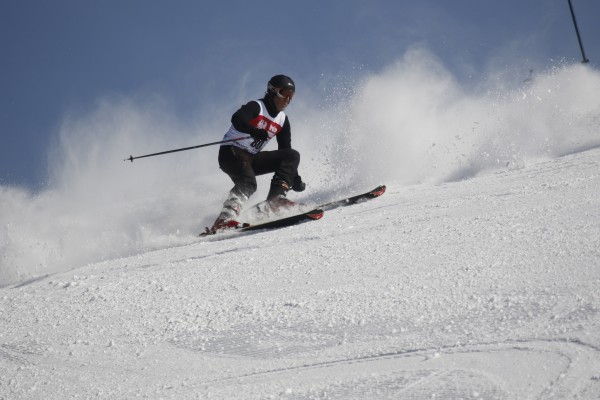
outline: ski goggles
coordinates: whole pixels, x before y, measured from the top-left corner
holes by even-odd
[[[279,89],[275,91],[276,95],[280,98],[287,98],[289,102],[290,101],[291,101],[295,93],[294,90],[285,88],[281,89]]]
[[[295,93],[294,89],[288,88],[277,88],[271,85],[269,85],[269,89],[275,93],[279,98],[288,99],[288,101],[291,101]]]

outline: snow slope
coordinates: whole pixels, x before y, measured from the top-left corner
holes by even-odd
[[[365,72],[357,82],[341,82],[342,87],[304,87],[288,111],[293,119],[293,144],[302,154],[300,173],[309,186],[301,200],[332,200],[383,182],[399,189],[421,183],[433,184],[467,179],[487,171],[521,167],[543,159],[549,159],[600,146],[598,131],[600,116],[600,72],[589,65],[564,65],[537,72],[523,83],[524,76],[506,71],[491,72],[485,82],[463,82],[454,77],[439,58],[422,47],[410,48],[398,61],[377,72]],[[49,150],[48,185],[35,193],[25,188],[0,185],[0,287],[17,284],[44,275],[66,271],[88,264],[191,243],[191,238],[213,222],[232,183],[217,167],[217,146],[123,163],[124,158],[219,140],[228,127],[232,111],[248,99],[246,92],[240,99],[228,98],[226,106],[216,108],[209,118],[185,121],[157,97],[130,98],[117,96],[100,99],[96,108],[67,115]],[[262,176],[252,203],[266,198],[270,176]]]
[[[331,211],[321,220],[276,231],[261,232],[227,240],[197,240],[189,244],[85,266],[0,289],[0,399],[248,399],[422,399],[598,399],[600,393],[600,148],[491,172],[463,181],[390,187],[383,197],[357,206]]]

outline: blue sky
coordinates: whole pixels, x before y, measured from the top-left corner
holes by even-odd
[[[399,58],[413,45],[424,46],[431,50],[458,79],[468,85],[487,78],[489,72],[502,67],[515,72],[515,79],[526,78],[528,71],[549,68],[562,62],[579,63],[581,55],[566,0],[523,1],[429,0],[413,1],[381,0],[295,1],[225,1],[215,2],[187,1],[15,1],[7,0],[0,3],[0,129],[2,136],[0,151],[0,185],[15,185],[33,189],[46,186],[48,147],[59,131],[65,116],[83,114],[94,108],[99,100],[108,96],[122,96],[140,99],[157,95],[167,99],[173,115],[183,121],[204,115],[209,119],[211,104],[230,104],[233,109],[238,106],[240,88],[252,98],[260,95],[271,75],[284,72],[296,79],[301,97],[303,88],[326,91],[330,82],[355,79],[366,73],[375,73]],[[573,0],[587,55],[595,69],[600,61],[600,3],[596,0]],[[123,155],[127,156],[136,149],[123,149]],[[220,139],[223,132],[215,132],[214,140]],[[224,131],[229,121],[223,121]]]

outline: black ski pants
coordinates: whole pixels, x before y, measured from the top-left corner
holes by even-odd
[[[256,176],[263,175],[269,173],[274,173],[272,181],[284,181],[290,188],[298,174],[298,168],[300,161],[300,156],[299,152],[293,149],[282,149],[271,151],[263,151],[256,154],[252,154],[233,146],[221,146],[219,152],[218,160],[220,168],[231,178],[234,183],[234,187],[232,190],[249,198],[257,189],[257,185]]]

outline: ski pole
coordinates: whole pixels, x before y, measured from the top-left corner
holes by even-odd
[[[586,56],[583,45],[581,37],[576,19],[571,0],[568,0],[568,2],[572,18],[576,33],[583,59],[582,63],[589,63],[589,59]]]
[[[129,158],[124,159],[124,161],[129,161],[133,162],[136,159],[155,156],[166,154],[194,149],[215,145],[228,143],[243,139],[246,139],[243,137],[239,138],[222,141],[209,143],[204,144],[195,146],[188,147],[165,151],[156,153],[133,157],[131,154]]]

